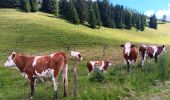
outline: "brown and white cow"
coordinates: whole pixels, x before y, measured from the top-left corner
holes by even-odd
[[[90,61],[87,63],[87,67],[89,72],[89,76],[90,75],[96,67],[97,68],[100,70],[105,72],[106,74],[106,69],[107,71],[108,67],[112,65],[110,61],[108,60],[103,60],[99,61]]]
[[[123,55],[124,59],[127,69],[128,72],[129,70],[130,65],[133,65],[134,68],[135,64],[138,54],[136,47],[129,42],[127,42],[123,45],[120,46],[123,47]]]
[[[149,62],[152,58],[154,58],[156,63],[157,63],[157,59],[162,52],[166,52],[166,49],[164,45],[160,46],[153,46],[141,45],[139,49],[139,51],[141,58],[141,65],[143,69],[144,63],[146,58],[149,58]]]
[[[13,53],[9,56],[7,61],[5,62],[4,66],[9,67],[17,67],[23,75],[27,77],[29,80],[31,89],[30,98],[31,99],[32,99],[34,91],[35,83],[35,79],[41,77],[52,77],[53,82],[54,86],[54,99],[58,98],[57,97],[58,85],[58,76],[60,72],[62,73],[62,77],[64,93],[64,96],[67,96],[68,79],[67,77],[68,63],[68,59],[67,55],[63,52],[57,52],[50,55],[40,56],[35,56],[31,57],[22,55],[20,54],[15,53],[17,52],[11,52]]]

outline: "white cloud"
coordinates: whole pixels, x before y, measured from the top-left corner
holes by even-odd
[[[168,7],[170,7],[170,3],[169,2]]]
[[[156,15],[158,19],[162,19],[164,14],[165,15],[166,15],[168,21],[170,21],[170,7],[169,9],[165,10],[167,9],[159,10],[157,11]]]
[[[145,12],[145,15],[149,16],[149,17],[154,14],[156,14],[156,16],[158,19],[162,19],[165,14],[166,16],[168,21],[170,21],[170,2],[168,5],[169,8],[167,9],[158,10],[157,12],[154,12],[154,10],[150,10]]]
[[[148,10],[150,11],[146,11],[145,14],[146,15],[150,17],[150,16],[154,14],[154,10]]]

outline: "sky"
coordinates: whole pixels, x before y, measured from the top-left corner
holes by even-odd
[[[154,14],[156,14],[156,15],[158,19],[162,19],[163,15],[166,15],[167,16],[167,20],[170,21],[170,0],[110,0],[108,1],[114,5],[117,4],[124,5],[126,7],[130,8],[135,9],[140,12],[148,16],[150,16]]]

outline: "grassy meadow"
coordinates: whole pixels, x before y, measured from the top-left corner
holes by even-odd
[[[160,45],[164,44],[167,48],[167,52],[170,52],[170,33],[169,29],[170,23],[158,25],[158,29],[154,30],[149,28],[145,28],[145,31],[141,32],[134,29],[128,30],[122,29],[114,29],[102,27],[99,29],[91,29],[86,26],[82,25],[74,25],[67,21],[60,18],[57,18],[53,15],[40,12],[34,13],[24,13],[18,10],[14,9],[0,9],[0,100],[24,100],[28,99],[28,95],[30,88],[28,82],[24,79],[16,69],[4,68],[3,65],[10,53],[15,50],[23,54],[30,55],[34,55],[49,54],[58,51],[65,51],[69,56],[71,50],[76,50],[80,51],[83,55],[84,61],[79,63],[78,70],[78,100],[120,100],[128,98],[133,100],[140,99],[138,100],[149,99],[170,99],[170,94],[167,93],[170,92],[170,83],[167,75],[170,74],[170,66],[169,59],[170,61],[169,53],[165,56],[161,58],[158,64],[153,63],[149,64],[146,61],[145,71],[142,71],[139,67],[137,62],[135,69],[131,69],[129,73],[127,73],[124,67],[123,63],[122,50],[119,45],[127,41],[131,42],[137,46],[138,48],[140,44],[153,44]],[[105,79],[102,83],[89,81],[88,73],[86,65],[87,61],[94,60],[104,59],[106,58],[110,59],[113,65],[108,69],[106,75],[104,75]],[[53,86],[52,82],[40,83],[42,82],[37,82],[37,83],[33,100],[51,100],[53,97]],[[62,97],[62,92],[61,77],[60,75],[59,82],[59,95],[60,99],[67,99],[71,100],[74,99],[73,94],[73,69],[74,61],[70,57],[69,68],[69,96],[65,98]],[[108,46],[105,50],[105,56],[103,56],[103,46]],[[163,76],[162,72],[167,74]],[[164,62],[162,65],[161,61]]]

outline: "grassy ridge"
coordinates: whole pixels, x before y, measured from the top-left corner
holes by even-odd
[[[92,99],[122,99],[126,96],[129,91],[127,88],[136,92],[137,96],[141,95],[140,92],[145,92],[151,89],[147,86],[152,86],[152,83],[146,82],[146,88],[139,84],[142,80],[135,80],[139,83],[132,84],[133,78],[133,74],[128,74],[122,67],[117,69],[113,66],[109,69],[106,75],[108,81],[105,84],[89,82],[87,74],[86,62],[89,60],[94,60],[103,59],[102,54],[102,44],[109,44],[109,47],[106,51],[106,57],[110,59],[113,64],[118,64],[123,63],[122,52],[121,48],[118,48],[120,44],[126,41],[134,42],[136,44],[161,44],[170,45],[170,37],[169,28],[170,24],[163,24],[159,25],[158,30],[154,30],[146,28],[144,32],[138,32],[134,29],[130,30],[123,30],[107,28],[102,27],[99,29],[91,29],[85,26],[81,25],[74,25],[62,19],[56,17],[52,15],[39,12],[37,13],[24,13],[14,9],[0,9],[0,100],[17,99],[27,99],[29,90],[28,82],[20,76],[18,71],[13,69],[4,68],[3,64],[10,52],[14,49],[16,49],[21,52],[29,55],[33,55],[48,54],[52,52],[64,50],[69,54],[68,50],[70,46],[72,50],[74,47],[82,52],[84,57],[84,61],[79,64],[78,71],[78,82],[79,92],[78,99],[85,99],[83,100]],[[51,100],[53,95],[53,86],[52,82],[48,82],[44,84],[39,82],[36,87],[36,93],[33,99]],[[69,65],[69,98],[62,98],[62,91],[61,80],[59,80],[59,94],[60,98],[65,99],[73,99],[73,62],[71,59]],[[141,75],[146,76],[146,80],[151,73],[143,73],[137,67],[136,71],[141,79]],[[124,79],[124,84],[120,84],[120,80]],[[156,65],[152,65],[151,70],[153,70]],[[148,65],[149,70],[151,65]],[[152,75],[154,78],[154,72]],[[115,74],[112,73],[115,72]]]

